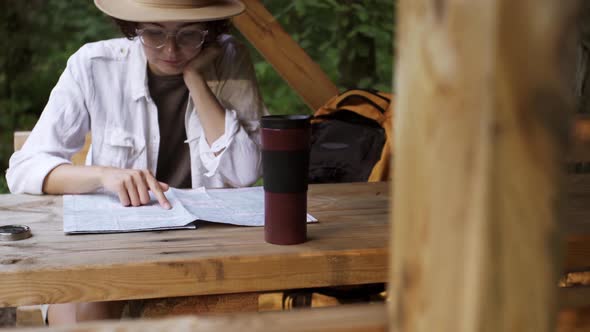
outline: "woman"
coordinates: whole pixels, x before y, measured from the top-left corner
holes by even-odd
[[[47,105],[23,148],[11,156],[7,179],[12,193],[53,194],[85,193],[100,190],[115,193],[124,206],[138,206],[150,202],[150,190],[164,209],[172,208],[164,193],[170,187],[236,187],[252,185],[260,176],[259,119],[266,112],[257,87],[252,64],[244,47],[232,37],[223,33],[228,24],[227,19],[242,12],[245,7],[239,0],[208,1],[202,0],[95,0],[96,7],[115,19],[126,38],[102,41],[85,45],[69,59],[66,69],[52,92]],[[52,324],[121,316],[121,303],[96,303],[55,305],[50,308],[48,320]],[[92,143],[85,167],[72,165],[69,159],[84,145],[85,134],[92,133]]]

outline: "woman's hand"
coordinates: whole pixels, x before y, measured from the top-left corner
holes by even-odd
[[[66,164],[61,164],[54,168],[45,178],[42,189],[45,194],[77,194],[94,192],[101,188],[114,193],[118,195],[121,203],[125,206],[131,205],[136,206],[147,204],[150,202],[149,191],[152,191],[162,207],[166,209],[172,209],[171,205],[163,193],[170,188],[167,184],[157,181],[153,175],[147,170],[122,169],[118,168],[98,166],[81,166]]]
[[[216,42],[202,49],[193,59],[188,62],[183,71],[183,75],[186,83],[187,79],[187,76],[194,75],[198,76],[202,76],[204,69],[208,67],[221,53],[221,49]]]
[[[152,191],[162,207],[166,209],[171,209],[171,205],[163,193],[170,188],[167,184],[157,181],[155,177],[147,170],[128,169],[124,169],[108,167],[102,167],[100,179],[103,189],[117,194],[122,205],[127,206],[131,205],[134,206],[147,205],[150,201],[149,191]]]

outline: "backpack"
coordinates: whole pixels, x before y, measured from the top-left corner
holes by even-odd
[[[351,89],[332,98],[315,112],[312,121],[312,132],[309,171],[309,183],[362,182],[386,181],[390,179],[390,168],[392,132],[392,95],[374,90]]]

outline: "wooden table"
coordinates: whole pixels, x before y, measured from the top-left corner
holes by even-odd
[[[62,197],[55,196],[0,195],[0,224],[19,223],[30,225],[34,236],[29,239],[16,242],[0,242],[0,307],[50,303],[151,298],[267,291],[301,288],[386,282],[387,275],[389,183],[358,183],[348,184],[311,185],[309,192],[309,210],[320,222],[308,226],[308,243],[292,246],[278,246],[264,243],[263,228],[253,228],[208,224],[194,230],[91,235],[64,235],[62,231]],[[590,268],[590,223],[585,202],[590,202],[590,183],[585,177],[571,178],[576,189],[570,194],[572,204],[567,210],[568,241],[565,264],[567,270],[582,270]]]
[[[368,184],[311,185],[309,193],[309,210],[320,222],[308,227],[309,242],[293,246],[278,246],[265,243],[261,226],[255,228],[208,224],[195,230],[89,235],[64,235],[62,229],[62,196],[0,195],[0,224],[25,224],[30,226],[34,235],[31,239],[14,242],[0,242],[0,306],[14,306],[49,303],[149,298],[249,292],[337,285],[346,285],[385,282],[387,278],[387,258],[389,183]]]

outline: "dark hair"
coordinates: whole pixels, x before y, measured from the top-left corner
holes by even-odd
[[[206,27],[209,32],[206,39],[206,44],[216,40],[219,35],[226,33],[229,31],[232,22],[228,19],[224,19],[220,20],[202,22]],[[127,38],[131,40],[137,36],[136,31],[139,24],[138,22],[134,22],[113,18],[114,22],[119,28],[122,34]]]

